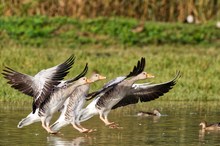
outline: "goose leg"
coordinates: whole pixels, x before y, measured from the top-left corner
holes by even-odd
[[[119,124],[117,124],[114,122],[109,122],[108,120],[108,116],[107,118],[108,114],[107,112],[105,113],[104,114],[104,120],[106,121],[107,125],[105,125],[110,127],[108,128],[112,128],[115,129],[113,128],[121,129],[123,127],[119,127]]]
[[[77,130],[82,133],[88,133],[89,130],[84,128],[82,128],[76,124],[74,123],[76,122],[73,122],[71,123],[73,127]]]
[[[104,122],[106,126],[109,126],[115,124],[114,122],[109,122],[107,116],[107,115],[103,117],[102,113],[101,115],[100,113],[100,119]]]
[[[88,132],[89,133],[94,131],[96,130],[84,128],[85,127],[81,126],[79,121],[77,117],[75,120],[75,125],[80,128],[84,131],[86,131],[82,133],[84,133]]]
[[[53,132],[50,128],[49,125],[49,121],[48,123],[47,118],[41,118],[42,126],[48,133],[55,134],[57,132]]]
[[[85,128],[79,124],[76,125],[85,131],[85,132],[82,133],[89,133],[97,130],[95,129],[89,129]]]

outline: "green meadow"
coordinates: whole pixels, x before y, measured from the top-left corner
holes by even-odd
[[[11,17],[13,18],[0,18],[0,57],[0,70],[2,71],[6,65],[17,71],[28,74],[33,75],[39,71],[56,65],[63,62],[72,54],[76,56],[75,63],[65,79],[73,77],[80,73],[87,62],[89,65],[89,70],[86,77],[88,77],[95,71],[107,77],[106,80],[100,81],[91,85],[91,91],[101,88],[103,84],[116,77],[127,75],[133,68],[141,57],[146,57],[146,66],[145,71],[154,75],[156,78],[145,80],[139,82],[146,82],[159,83],[171,80],[175,76],[176,71],[180,71],[182,76],[178,81],[175,87],[168,93],[158,99],[161,101],[220,101],[220,64],[219,31],[214,27],[214,23],[203,24],[198,26],[194,25],[149,22],[144,27],[143,32],[135,33],[129,31],[139,24],[133,19],[108,19],[102,18],[84,21],[80,20],[65,18],[49,18],[45,17],[23,18]],[[32,102],[31,98],[11,88],[6,79],[5,80],[1,74],[0,79],[0,102],[22,103]]]

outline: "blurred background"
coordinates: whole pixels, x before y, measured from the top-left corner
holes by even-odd
[[[219,100],[220,91],[217,86],[220,80],[220,64],[220,47],[220,1],[216,0],[108,0],[18,0],[0,0],[0,57],[1,64],[0,69],[7,65],[28,74],[34,74],[43,68],[55,65],[67,58],[70,54],[74,54],[78,58],[75,66],[76,70],[81,70],[86,62],[89,62],[89,74],[95,71],[108,75],[108,80],[127,73],[136,63],[140,57],[147,57],[147,70],[157,76],[153,81],[158,82],[165,81],[173,77],[176,70],[180,70],[183,76],[175,92],[159,100],[191,100],[200,101]],[[1,78],[3,92],[0,92],[0,99],[3,101],[13,101],[16,99],[12,95],[18,93],[5,86],[6,82]],[[92,87],[93,90],[98,88],[103,82]],[[77,72],[71,71],[69,76],[73,76]],[[22,102],[24,98],[16,98]]]
[[[61,135],[49,135],[41,128],[41,124],[37,123],[21,129],[16,128],[17,123],[31,111],[31,98],[11,88],[0,74],[0,145],[28,145],[32,144],[36,145],[62,145],[68,145],[76,143],[87,142],[87,145],[175,145],[219,145],[219,133],[199,133],[199,123],[203,120],[210,122],[219,122],[220,90],[220,0],[215,0],[0,0],[0,72],[7,66],[25,74],[34,75],[41,70],[54,66],[64,61],[73,53],[76,57],[75,62],[66,79],[74,77],[82,71],[87,61],[89,65],[88,78],[95,70],[108,78],[91,85],[91,92],[100,89],[105,83],[114,78],[128,74],[141,57],[146,57],[146,71],[156,76],[154,79],[145,80],[141,82],[161,83],[171,80],[178,69],[181,73],[181,77],[171,91],[158,99],[148,103],[140,103],[120,108],[111,112],[112,118],[125,128],[123,130],[109,129],[103,125],[97,117],[88,121],[86,126],[98,129],[95,133],[84,137],[71,127],[65,127]],[[138,110],[151,111],[158,108],[164,116],[157,120],[135,117]]]
[[[104,45],[108,44],[137,45],[162,44],[205,44],[214,43],[219,45],[220,13],[219,9],[220,3],[218,0],[181,0],[177,1],[173,0],[94,0],[46,0],[0,0],[0,35],[2,42],[10,40],[14,43],[29,45],[38,47],[53,46],[47,43],[48,40],[56,42],[56,46],[59,46],[59,43],[68,43],[63,46],[72,48],[81,46],[87,44],[99,44]],[[191,24],[190,26],[181,24]]]

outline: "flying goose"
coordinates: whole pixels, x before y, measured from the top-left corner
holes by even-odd
[[[127,76],[123,77],[119,77],[113,80],[106,84],[103,88],[98,91],[94,92],[90,94],[91,98],[95,97],[95,98],[86,108],[82,110],[79,120],[80,120],[80,122],[87,120],[95,115],[99,114],[100,119],[107,125],[112,126],[116,126],[113,122],[109,122],[108,118],[107,117],[109,113],[112,109],[115,109],[122,106],[126,106],[130,104],[135,104],[139,102],[147,102],[158,98],[169,91],[176,84],[176,80],[180,77],[180,73],[179,72],[177,73],[175,78],[170,81],[158,84],[152,84],[148,83],[140,84],[134,84],[136,81],[148,78],[152,78],[155,77],[145,72],[143,72],[145,65],[145,58],[141,58],[141,59],[133,69]]]
[[[32,104],[33,114],[34,114],[36,109],[38,108],[45,99],[47,97],[50,95],[50,91],[54,88],[54,86],[58,85],[63,78],[69,73],[69,69],[71,68],[74,63],[75,57],[74,59],[74,55],[71,55],[65,62],[56,66],[46,69],[44,69],[39,72],[34,76],[32,76],[18,72],[6,66],[2,73],[3,75],[8,81],[7,83],[11,85],[11,87],[23,93],[32,97],[33,97],[33,106]]]
[[[48,96],[36,110],[38,112],[32,113],[31,113],[25,118],[20,121],[18,125],[18,128],[23,128],[21,127],[29,125],[35,122],[41,121],[43,129],[44,128],[49,133],[56,133],[51,130],[49,126],[51,118],[52,118],[53,114],[59,110],[63,105],[65,101],[74,91],[77,87],[86,84],[91,83],[86,77],[82,77],[87,73],[88,69],[88,66],[87,63],[83,71],[79,75],[72,79],[66,81],[62,81],[61,83],[54,87],[52,91],[51,92],[50,96]]]
[[[161,116],[161,113],[156,109],[154,109],[153,112],[151,112],[139,111],[137,114],[137,116],[159,116],[157,117]]]
[[[56,131],[60,130],[63,127],[71,123],[75,129],[82,133],[91,132],[92,130],[87,129],[81,126],[78,119],[78,115],[80,111],[83,107],[85,103],[87,94],[88,94],[90,88],[90,84],[85,84],[87,85],[83,85],[76,88],[69,98],[65,101],[64,106],[62,110],[62,112],[60,116],[56,122],[50,126],[51,130],[55,132]],[[102,76],[101,75],[96,73],[97,74],[93,74],[89,79],[92,83],[93,82],[100,80],[106,79],[106,77]]]
[[[209,124],[209,126],[206,121],[204,121],[200,123],[199,126],[202,126],[202,130],[220,130],[220,123],[213,124]]]

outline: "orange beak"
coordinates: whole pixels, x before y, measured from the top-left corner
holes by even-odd
[[[104,76],[99,75],[99,80],[102,80],[107,78]]]
[[[92,81],[88,79],[86,79],[86,83],[92,83]]]
[[[154,78],[156,76],[149,74],[147,74],[146,77],[149,78]]]

